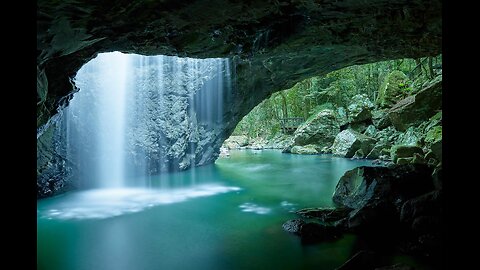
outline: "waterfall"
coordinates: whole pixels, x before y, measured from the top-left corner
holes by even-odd
[[[105,188],[148,185],[144,176],[160,174],[164,172],[187,169],[213,160],[223,134],[224,109],[231,91],[230,60],[220,58],[204,59],[182,58],[171,56],[144,56],[114,52],[100,54],[81,68],[74,79],[79,90],[73,97],[63,114],[66,133],[65,138],[68,160],[77,165],[77,179],[81,186],[87,188]]]

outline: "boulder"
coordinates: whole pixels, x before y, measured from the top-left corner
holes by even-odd
[[[375,105],[371,102],[366,94],[360,94],[353,96],[351,99],[351,103],[347,106],[348,118],[350,123],[358,123],[369,119],[372,117],[371,110],[374,106]]]
[[[365,158],[365,155],[362,149],[358,149],[355,153],[353,157],[351,158],[354,159],[361,159]]]
[[[358,209],[368,204],[380,203],[397,204],[425,193],[433,189],[432,174],[433,169],[425,165],[417,164],[410,164],[406,165],[395,165],[391,168],[383,167],[375,167],[361,166],[346,172],[340,179],[336,186],[333,198],[333,200],[338,206]]]
[[[425,143],[428,145],[430,145],[442,140],[442,126],[434,126],[436,127],[432,127],[425,135]]]
[[[400,165],[413,163],[413,157],[406,157],[404,158],[398,158],[396,162],[396,164]]]
[[[390,118],[389,118],[387,113],[383,110],[376,110],[372,111],[372,122],[375,127],[380,130],[384,129],[391,125],[391,123]]]
[[[399,134],[395,142],[395,144],[402,145],[407,145],[418,146],[422,145],[424,135],[413,127],[409,127],[407,130]]]
[[[249,144],[249,140],[247,136],[243,135],[240,135],[236,136],[231,136],[223,143],[223,147],[229,149],[229,150],[234,149],[238,149],[241,147],[247,146]]]
[[[436,158],[437,160],[441,162],[442,160],[442,140],[438,140],[430,146],[430,148],[433,154]]]
[[[353,157],[357,150],[362,149],[363,153],[369,153],[373,147],[376,140],[373,138],[369,137],[350,129],[348,129],[339,133],[335,138],[334,142],[332,146],[332,152],[334,155],[349,158]]]
[[[400,213],[400,221],[409,224],[413,227],[415,220],[419,217],[425,216],[434,217],[440,217],[442,213],[441,211],[442,207],[442,192],[438,190],[435,190],[411,199],[407,201],[402,205]]]
[[[438,76],[427,86],[416,94],[401,100],[392,107],[388,112],[389,117],[394,127],[399,131],[403,131],[412,126],[417,126],[436,114],[442,107],[442,76]]]
[[[367,155],[366,158],[369,159],[378,159],[382,154],[386,154],[387,153],[389,155],[390,144],[388,143],[382,142],[378,142]]]
[[[297,129],[294,133],[294,144],[301,146],[311,144],[315,144],[322,148],[331,146],[334,140],[336,135],[340,132],[340,127],[338,122],[334,111],[329,109],[324,109],[319,112],[314,116],[310,118],[304,123],[300,126]]]
[[[293,146],[290,151],[290,153],[294,154],[311,155],[315,154],[319,154],[318,147],[319,146],[312,144],[308,144],[310,145],[300,146]]]
[[[363,134],[367,136],[372,137],[374,138],[377,132],[377,130],[375,126],[373,125],[369,125],[366,129],[364,133]]]
[[[288,232],[296,234],[300,234],[301,227],[305,224],[305,221],[301,219],[293,219],[285,222],[282,226],[283,229]]]
[[[417,146],[407,145],[396,145],[391,148],[391,156],[392,160],[396,163],[398,158],[413,158],[414,154],[417,153],[423,155],[423,149]]]
[[[403,98],[409,94],[408,87],[408,78],[402,71],[395,70],[388,74],[379,89],[378,93],[378,97],[376,102],[380,107],[387,108],[393,105],[399,100]]]

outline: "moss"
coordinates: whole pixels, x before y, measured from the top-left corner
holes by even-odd
[[[440,140],[442,140],[442,126],[435,126],[426,133],[425,140],[426,143],[431,144],[436,142]]]

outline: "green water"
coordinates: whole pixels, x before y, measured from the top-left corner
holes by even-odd
[[[371,165],[371,161],[356,161],[324,155],[307,156],[283,154],[278,151],[232,151],[230,158],[221,158],[214,164],[193,170],[154,177],[148,180],[150,188],[132,188],[117,190],[100,190],[72,192],[52,198],[37,201],[37,269],[89,269],[134,269],[332,269],[338,267],[353,254],[356,240],[353,235],[346,235],[337,241],[302,247],[299,238],[282,230],[282,223],[297,216],[292,211],[306,207],[332,205],[331,197],[337,182],[345,171],[361,165]]]

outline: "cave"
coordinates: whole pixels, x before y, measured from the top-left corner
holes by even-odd
[[[438,243],[442,228],[431,230],[424,227],[442,225],[441,128],[441,72],[432,64],[442,53],[442,1],[414,1],[247,1],[224,0],[206,1],[103,1],[96,3],[81,1],[41,1],[37,2],[37,212],[37,233],[41,232],[37,249],[37,265],[42,269],[87,269],[192,268],[199,261],[201,269],[262,269],[283,266],[287,269],[322,267],[326,269],[436,269],[441,266],[442,245]],[[242,152],[229,152],[232,144],[238,144],[239,127],[256,106],[301,83],[345,68],[387,61],[422,63],[428,61],[429,82],[418,86],[418,91],[388,105],[388,124],[379,123],[386,117],[371,114],[367,117],[344,104],[349,118],[342,123],[328,124],[327,131],[308,135],[309,125],[295,126],[292,142],[280,145],[284,152],[255,153],[257,146],[251,145],[247,156]],[[196,243],[185,257],[164,255],[162,264],[151,256],[143,263],[139,252],[132,252],[130,261],[127,247],[148,236],[130,231],[140,230],[153,221],[141,215],[137,220],[134,213],[149,212],[165,219],[183,214],[202,220],[203,213],[211,222],[162,221],[158,236],[146,241],[155,249],[165,236],[166,248],[181,249],[188,247],[167,235],[184,234]],[[382,125],[396,131],[405,142],[418,126],[425,130],[420,145],[392,145],[392,162],[374,164],[365,158],[377,148],[364,146],[368,127]],[[238,186],[226,180],[245,173],[253,179],[270,164],[286,174],[294,172],[296,164],[306,164],[299,174],[306,178],[293,186],[292,191],[302,198],[301,209],[295,208],[294,199],[273,186],[269,192],[259,184],[247,184],[248,176]],[[250,188],[259,190],[242,202],[231,199],[243,213],[255,213],[257,218],[243,219],[250,243],[241,235],[231,235],[225,229],[230,211],[215,205],[212,196],[233,196]],[[309,185],[318,176],[310,158],[301,154],[317,154],[333,182],[327,182],[327,193]],[[57,242],[48,248],[57,222],[75,222],[89,236],[81,241],[68,233],[68,226],[59,229],[66,240]],[[219,210],[219,216],[194,208],[176,206],[163,212],[162,207],[209,197],[200,206]],[[87,262],[65,251],[61,259],[52,259],[52,254],[70,241],[76,242]],[[400,232],[391,245],[373,233],[383,226],[390,226]],[[322,108],[321,113],[304,117],[307,122],[329,123],[336,111]],[[134,182],[127,183],[109,182],[105,193],[90,188],[106,188],[100,178],[123,179],[125,174],[115,174],[120,166]],[[287,196],[274,208],[264,205],[254,197]],[[218,237],[229,237],[227,246],[206,246],[195,230],[214,243],[222,242]],[[278,249],[262,237],[279,235],[281,244],[294,249]],[[281,208],[290,214],[267,221],[260,220]],[[340,143],[353,137],[360,146],[352,150]],[[338,249],[337,253],[320,254],[319,244]],[[421,255],[412,266],[404,249]],[[140,183],[155,190],[119,189]],[[227,181],[220,185],[204,180],[218,175]],[[92,252],[103,252],[113,247],[102,259],[94,259]],[[83,223],[99,219],[96,230]],[[346,99],[361,104],[362,97],[352,95]],[[95,238],[104,239],[101,244],[89,250]],[[255,237],[269,243],[255,248]],[[278,161],[284,155],[293,156],[289,162]],[[274,258],[277,251],[285,256],[285,261]],[[61,200],[70,196],[83,204]],[[293,212],[301,218],[283,220]],[[282,174],[277,171],[270,174],[283,181]],[[233,173],[229,159],[238,162]],[[252,249],[251,253],[239,253],[237,249]],[[374,199],[375,192],[381,192],[382,199]],[[126,115],[120,123],[115,115]],[[242,261],[242,257],[253,260],[251,264]],[[430,156],[437,162],[427,165]],[[376,158],[384,153],[380,146]],[[346,243],[337,247],[332,241]],[[104,150],[94,145],[108,145]],[[257,222],[263,231],[254,229]],[[411,241],[401,242],[403,235]],[[111,73],[121,69],[122,75]],[[216,229],[225,234],[212,233]],[[264,257],[260,260],[252,252]],[[266,180],[259,176],[258,183]]]

